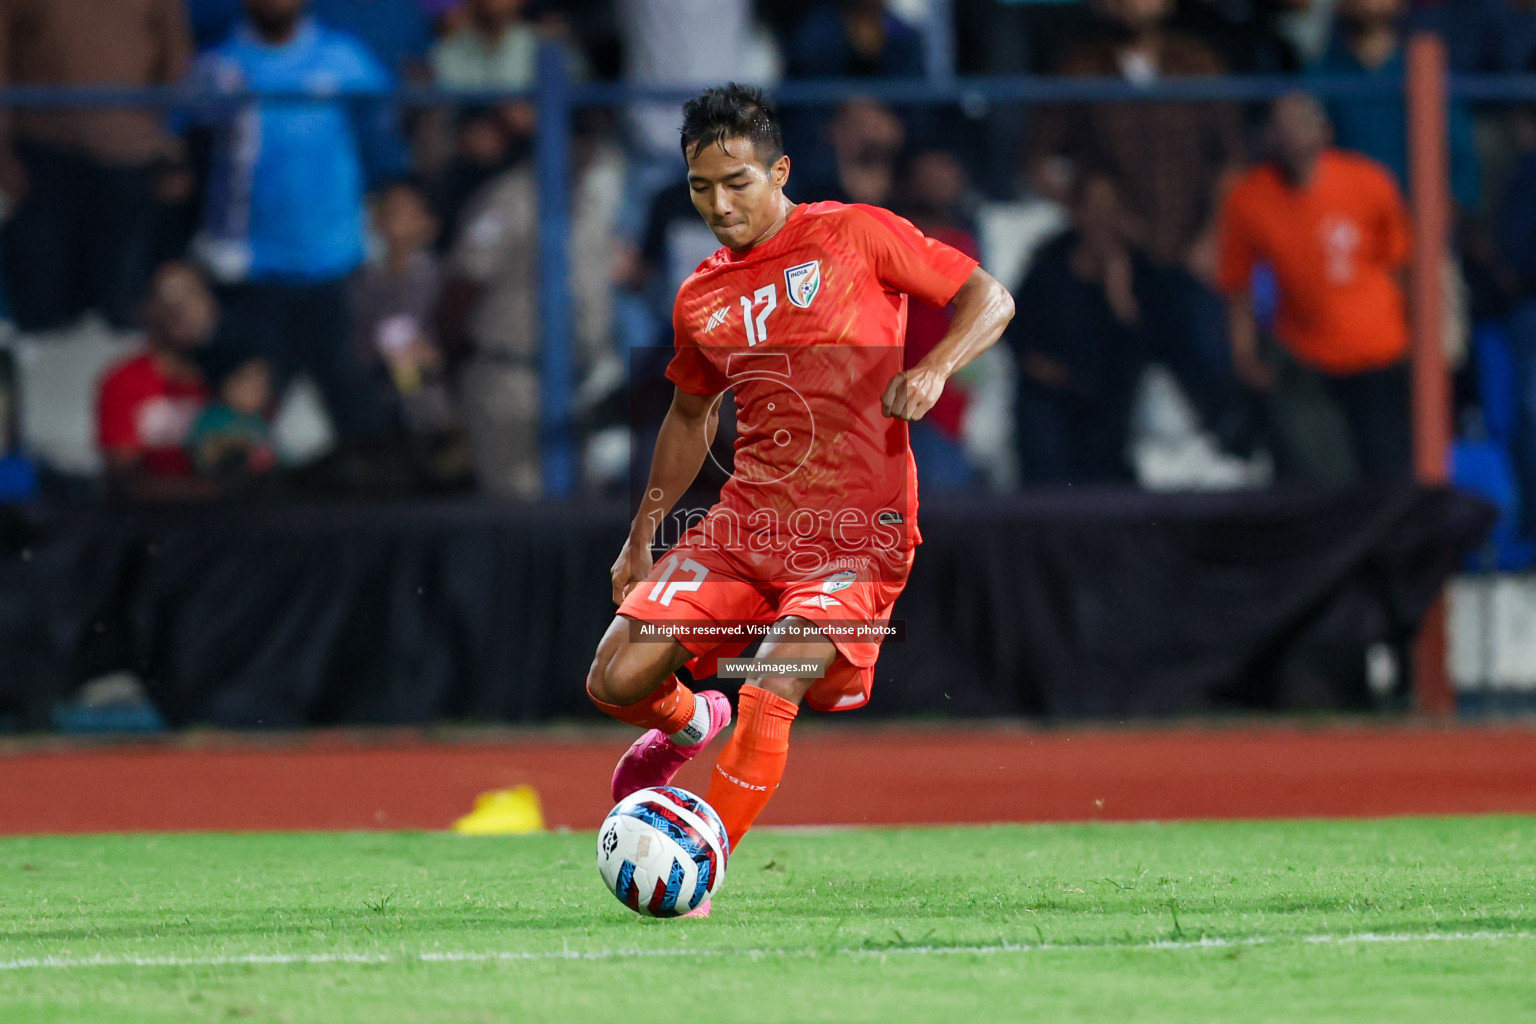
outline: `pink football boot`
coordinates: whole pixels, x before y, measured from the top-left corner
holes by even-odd
[[[697,694],[706,700],[712,720],[703,741],[696,745],[681,747],[673,743],[666,734],[654,729],[647,732],[631,746],[619,761],[612,778],[612,796],[618,802],[638,790],[668,785],[682,765],[698,753],[731,722],[731,712],[729,702],[725,695],[717,691],[701,691]]]

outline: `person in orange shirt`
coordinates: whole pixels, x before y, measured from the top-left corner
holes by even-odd
[[[1347,429],[1352,466],[1344,471],[1347,478],[1402,479],[1412,472],[1406,305],[1401,278],[1409,260],[1410,232],[1405,204],[1388,170],[1366,157],[1331,148],[1331,128],[1319,104],[1307,94],[1294,94],[1276,101],[1269,129],[1270,160],[1245,173],[1224,203],[1219,242],[1219,285],[1228,298],[1234,370],[1243,383],[1262,393],[1294,392],[1316,385],[1339,412]],[[1262,265],[1271,269],[1279,291],[1273,331],[1284,350],[1279,366],[1261,357],[1252,290],[1254,271]]]

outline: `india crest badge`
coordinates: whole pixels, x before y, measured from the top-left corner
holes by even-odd
[[[825,593],[830,594],[846,589],[852,585],[858,577],[856,571],[850,569],[836,572],[825,579],[823,583],[823,589]]]
[[[807,310],[821,288],[821,276],[820,261],[816,260],[788,268],[785,272],[786,289],[790,302],[795,306]]]

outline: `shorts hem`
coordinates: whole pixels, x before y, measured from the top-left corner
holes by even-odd
[[[870,700],[868,694],[853,702],[839,701],[829,704],[814,700],[808,692],[805,698],[805,704],[813,710],[822,713],[834,713],[857,710],[867,706]]]

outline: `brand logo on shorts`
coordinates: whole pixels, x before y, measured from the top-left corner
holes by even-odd
[[[818,607],[824,609],[834,606],[843,606],[841,601],[824,594],[811,597],[801,602],[802,606]]]
[[[819,259],[790,268],[785,271],[786,290],[790,301],[794,306],[807,310],[819,291],[821,284],[821,272]]]
[[[717,311],[711,315],[707,322],[705,330],[706,333],[712,332],[715,328],[722,325],[728,317],[730,312],[730,307],[727,306]]]
[[[837,572],[830,576],[824,581],[823,587],[824,593],[831,594],[846,589],[854,582],[857,577],[856,571],[850,569]]]

